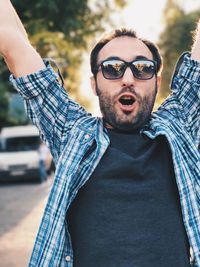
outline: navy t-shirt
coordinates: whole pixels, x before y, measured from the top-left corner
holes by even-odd
[[[173,167],[172,158],[168,144],[164,136],[160,136],[152,140],[136,131],[132,133],[123,133],[111,130],[108,131],[111,142],[109,147],[91,177],[79,191],[68,212],[67,217],[74,255],[74,267],[189,267],[189,246],[188,241],[183,223],[178,192]]]

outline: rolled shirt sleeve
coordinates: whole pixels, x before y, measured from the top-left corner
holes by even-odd
[[[46,68],[35,73],[28,75],[24,77],[15,78],[11,73],[10,77],[10,81],[16,90],[21,94],[24,99],[30,99],[30,98],[38,96],[42,90],[46,90],[49,86],[49,85],[57,80],[58,80],[58,76],[54,71],[49,63],[49,62],[44,61]]]

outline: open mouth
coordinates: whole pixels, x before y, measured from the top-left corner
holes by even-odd
[[[133,110],[134,108],[134,104],[136,101],[135,97],[133,96],[135,95],[129,94],[124,94],[120,96],[118,102],[119,100],[120,105],[122,110],[129,112]]]
[[[119,101],[122,105],[132,105],[135,101],[136,100],[132,98],[134,97],[124,96],[120,98]]]

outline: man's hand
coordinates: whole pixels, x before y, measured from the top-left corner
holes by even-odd
[[[25,30],[14,8],[9,0],[0,0],[0,8],[1,12],[0,19],[0,53],[3,57],[10,71],[17,77],[23,76],[39,70],[45,68],[43,61],[39,55],[31,45],[29,41]]]
[[[197,25],[197,28],[195,33],[193,46],[191,52],[191,58],[197,61],[200,61],[200,19]]]

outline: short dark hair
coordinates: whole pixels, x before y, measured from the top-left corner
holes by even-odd
[[[91,71],[96,78],[97,70],[97,62],[99,53],[102,48],[110,41],[118,37],[122,37],[126,36],[130,37],[135,38],[142,41],[149,49],[151,52],[153,56],[153,59],[156,61],[157,65],[157,74],[162,68],[162,59],[160,54],[159,49],[154,43],[146,39],[140,38],[138,37],[136,32],[134,30],[125,28],[120,28],[122,29],[116,29],[109,33],[99,40],[93,48],[90,55],[90,61]]]

